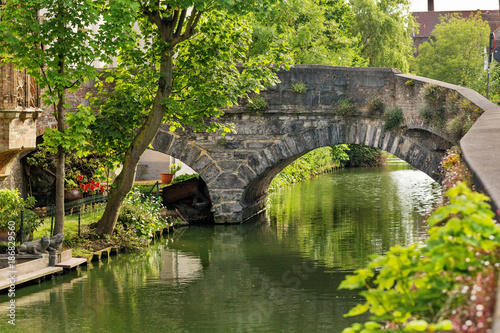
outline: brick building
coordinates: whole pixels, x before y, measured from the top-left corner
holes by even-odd
[[[436,25],[440,24],[440,17],[457,13],[463,18],[467,18],[473,15],[480,13],[482,19],[490,25],[491,32],[495,32],[500,26],[500,10],[482,10],[450,11],[434,11],[434,0],[428,0],[428,11],[422,12],[413,12],[412,14],[419,26],[419,32],[412,35],[415,48],[415,55],[418,55],[418,47],[423,43],[429,40]],[[500,41],[500,34],[496,33],[496,39]],[[500,7],[500,0],[499,2],[499,9]],[[499,42],[496,43],[498,46]]]

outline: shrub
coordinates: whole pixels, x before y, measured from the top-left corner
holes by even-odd
[[[406,82],[405,80],[405,85],[409,87],[414,87],[415,85],[415,84],[414,80],[407,80]]]
[[[433,109],[428,106],[424,106],[420,111],[420,114],[427,124],[431,125],[437,128],[441,128],[444,124],[444,108],[435,108]]]
[[[199,174],[184,174],[176,177],[170,184],[180,183],[181,182],[186,181],[193,178],[198,178],[199,180]]]
[[[267,109],[267,103],[263,97],[259,95],[255,95],[249,99],[247,103],[247,108],[251,111],[257,112],[258,111],[263,111]]]
[[[378,97],[376,97],[370,101],[368,109],[370,115],[381,115],[383,114],[385,110],[385,106],[382,100]]]
[[[469,123],[469,119],[465,113],[462,113],[457,115],[451,120],[446,124],[446,128],[447,132],[451,134],[454,138],[458,140],[459,139],[471,128],[466,125]]]
[[[349,97],[344,99],[341,99],[337,104],[337,111],[338,115],[343,116],[349,116],[353,115],[356,109],[356,107]]]
[[[123,204],[117,221],[126,229],[136,233],[139,237],[148,238],[154,237],[154,233],[159,230],[169,226],[169,222],[160,216],[161,203],[157,201],[155,197],[142,195],[138,190],[135,189],[128,194]]]
[[[303,82],[297,82],[293,84],[292,87],[293,92],[298,93],[305,93],[307,91],[307,87],[305,83]]]
[[[441,160],[440,167],[441,174],[443,178],[442,183],[443,190],[446,191],[456,185],[457,183],[462,182],[471,187],[473,186],[472,182],[472,178],[471,174],[466,165],[462,160],[461,155],[461,150],[456,146],[454,146],[448,150]]]
[[[390,130],[398,128],[404,120],[402,110],[399,108],[388,109],[384,114],[384,129],[386,130]]]
[[[437,106],[444,105],[444,104],[446,100],[446,91],[445,89],[434,84],[429,83],[424,86],[423,91],[423,96],[425,101],[431,106]]]
[[[495,295],[495,267],[498,260],[497,254],[500,247],[500,226],[494,222],[490,205],[485,202],[490,199],[483,194],[471,191],[463,182],[446,192],[450,203],[439,208],[427,219],[430,226],[428,239],[422,244],[414,244],[407,247],[393,246],[386,255],[374,257],[366,268],[358,269],[354,275],[349,275],[340,285],[341,289],[367,288],[359,294],[365,297],[365,303],[352,308],[347,315],[352,316],[370,311],[372,321],[362,324],[355,324],[343,331],[353,333],[362,331],[366,333],[385,332],[441,332],[445,331],[464,332],[488,332],[494,310],[494,302],[487,302],[489,295]],[[384,329],[381,324],[374,321],[386,323]]]
[[[348,158],[343,164],[344,166],[349,167],[374,167],[380,165],[382,162],[382,151],[378,149],[368,146],[353,144],[348,145],[349,148],[346,152]]]
[[[23,231],[25,235],[32,233],[41,223],[41,221],[35,213],[30,209],[34,207],[35,202],[34,198],[30,196],[26,199],[21,198],[17,189],[13,190],[7,189],[0,189],[0,229],[7,230],[9,220],[15,222],[15,230],[19,235],[21,219],[21,211],[24,211],[24,229]]]

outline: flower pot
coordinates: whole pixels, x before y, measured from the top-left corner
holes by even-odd
[[[83,193],[78,189],[65,189],[64,194],[64,200],[65,202],[69,202],[81,199],[83,198]]]
[[[173,175],[174,174],[166,173],[162,173],[160,174],[161,178],[162,184],[168,184],[172,181]]]
[[[3,242],[8,242],[9,230],[6,230],[0,229],[0,243]]]

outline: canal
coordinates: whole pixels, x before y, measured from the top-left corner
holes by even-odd
[[[19,289],[16,293],[16,329],[7,324],[7,295],[0,295],[0,332],[274,332],[339,332],[352,323],[367,318],[343,318],[344,314],[360,300],[356,292],[337,289],[344,276],[367,263],[369,255],[383,253],[396,244],[406,245],[421,241],[426,236],[425,215],[439,197],[440,189],[428,176],[397,160],[393,160],[385,167],[340,170],[270,194],[267,213],[243,225],[230,226],[192,227],[178,230],[141,253],[120,255],[41,284]]]

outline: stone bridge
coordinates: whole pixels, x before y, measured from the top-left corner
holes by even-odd
[[[310,65],[301,65],[278,73],[281,83],[261,93],[268,106],[262,110],[256,111],[244,104],[230,109],[217,121],[234,124],[235,132],[224,136],[212,133],[169,132],[167,126],[161,127],[153,142],[153,149],[170,155],[182,161],[198,172],[207,184],[213,204],[213,212],[217,223],[236,223],[246,220],[265,208],[267,191],[272,178],[287,165],[304,154],[317,148],[345,143],[366,145],[388,151],[424,172],[434,179],[439,180],[439,162],[445,150],[458,143],[460,138],[441,125],[429,124],[421,115],[422,108],[428,107],[424,87],[429,83],[434,84],[461,103],[467,102],[478,110],[497,107],[472,90],[420,77],[401,74],[397,69],[375,68],[353,68]],[[402,121],[397,127],[387,129],[382,106],[387,110],[399,108],[402,112]],[[298,89],[298,82],[306,86],[305,92]]]

